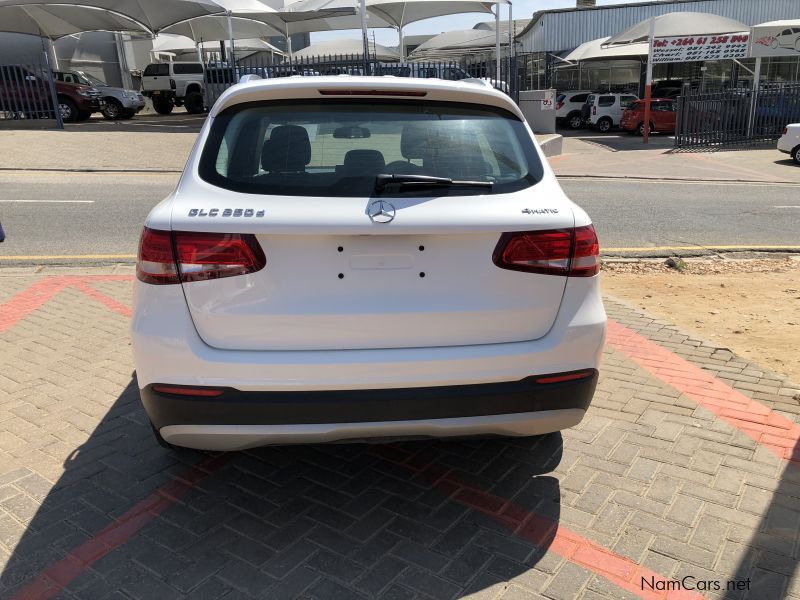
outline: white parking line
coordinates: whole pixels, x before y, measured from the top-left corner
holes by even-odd
[[[92,200],[41,200],[19,199],[0,199],[0,203],[79,203],[83,204],[96,203]]]
[[[779,206],[774,206],[774,208],[791,208],[800,209],[800,205],[777,205]]]

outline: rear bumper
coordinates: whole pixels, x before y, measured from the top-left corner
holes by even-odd
[[[385,422],[445,419],[519,413],[536,413],[567,409],[587,410],[597,383],[597,371],[593,369],[578,373],[580,379],[549,383],[538,383],[541,376],[508,382],[451,386],[374,389],[281,392],[257,391],[244,392],[231,388],[216,389],[222,394],[212,397],[164,392],[152,385],[140,390],[141,399],[151,421],[157,429],[174,425],[281,425]]]
[[[395,438],[434,438],[472,436],[525,436],[540,435],[568,428],[577,425],[586,413],[580,409],[560,409],[531,413],[524,413],[424,420],[322,424],[272,425],[176,425],[163,427],[159,433],[166,441],[177,446],[216,451],[233,451],[273,444],[319,443],[350,440],[384,440]]]

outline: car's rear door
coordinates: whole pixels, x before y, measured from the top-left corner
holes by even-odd
[[[558,312],[567,279],[563,276],[509,270],[495,265],[504,231],[557,231],[525,242],[546,253],[575,224],[570,205],[555,182],[540,183],[544,170],[525,125],[512,115],[480,106],[444,105],[411,100],[363,101],[337,99],[329,102],[264,103],[237,109],[215,121],[200,162],[198,179],[181,183],[173,210],[173,230],[254,234],[267,264],[255,273],[229,278],[183,282],[184,293],[197,331],[210,346],[227,349],[262,350],[313,350],[451,346],[510,342],[542,338],[552,326]],[[493,188],[448,187],[420,189],[395,184],[378,192],[375,177],[383,173],[435,176],[492,183]]]

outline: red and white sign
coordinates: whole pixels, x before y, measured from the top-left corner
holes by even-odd
[[[685,62],[747,58],[750,35],[748,31],[739,33],[712,35],[665,37],[658,37],[653,40],[652,63],[656,64],[661,63]]]

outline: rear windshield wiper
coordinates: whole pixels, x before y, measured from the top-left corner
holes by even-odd
[[[375,187],[375,191],[378,195],[382,193],[390,186],[396,186],[398,192],[401,188],[408,187],[417,187],[421,188],[430,187],[449,187],[453,186],[466,187],[493,188],[494,183],[490,181],[455,180],[450,178],[423,175],[401,174],[380,174],[376,176]]]

